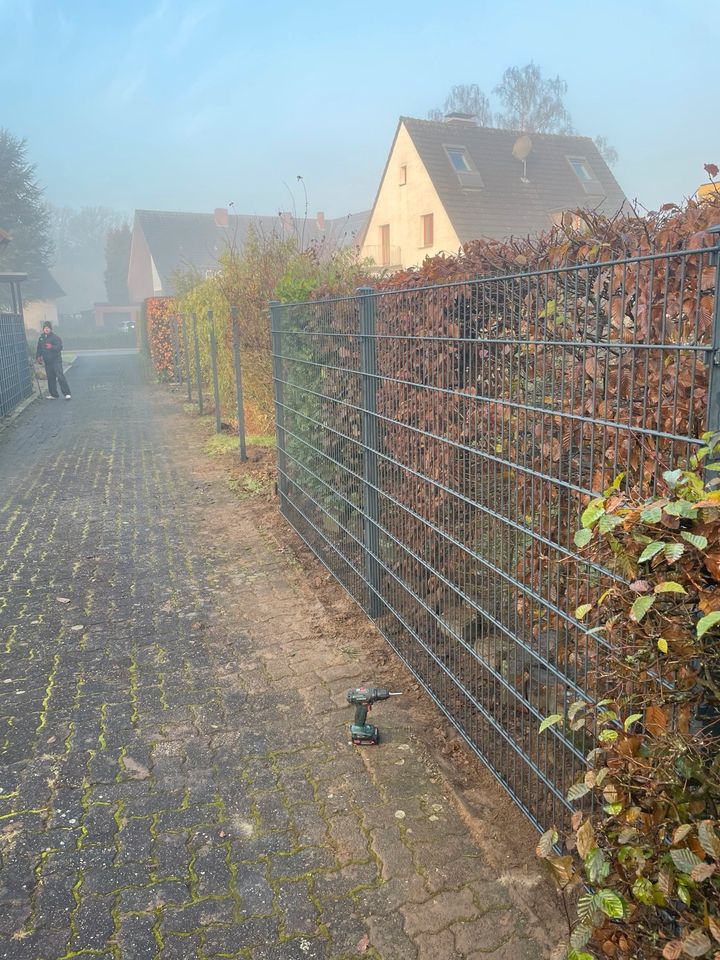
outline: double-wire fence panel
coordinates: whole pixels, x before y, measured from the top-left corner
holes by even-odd
[[[19,314],[11,313],[0,313],[0,416],[5,416],[12,412],[21,401],[32,395],[33,391],[31,369],[28,357],[28,349],[23,321]]]
[[[286,519],[366,612],[451,721],[534,822],[541,828],[568,824],[567,791],[584,770],[584,736],[559,725],[539,734],[541,720],[579,699],[596,701],[607,641],[576,618],[589,586],[617,576],[578,551],[574,539],[584,507],[613,483],[640,496],[652,496],[663,471],[687,463],[717,406],[718,315],[715,301],[717,248],[661,254],[420,288],[362,291],[350,298],[272,306],[280,507]]]

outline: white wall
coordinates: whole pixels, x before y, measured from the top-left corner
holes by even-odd
[[[456,254],[461,245],[414,144],[403,123],[399,129],[397,136],[368,226],[361,252],[362,257],[371,257],[380,266],[380,227],[385,224],[390,225],[390,267],[407,267],[419,265],[427,257],[442,252]],[[424,214],[433,214],[433,244],[427,247],[423,247],[422,218]],[[401,183],[401,169],[406,166],[406,183]]]

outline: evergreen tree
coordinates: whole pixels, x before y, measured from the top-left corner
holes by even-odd
[[[105,248],[106,260],[106,266],[104,276],[108,302],[116,304],[126,304],[128,300],[128,290],[127,283],[131,243],[131,232],[128,222],[123,222],[119,227],[110,229],[107,235]]]
[[[4,128],[0,128],[0,227],[10,235],[11,242],[0,247],[0,271],[10,271],[25,272],[32,276],[50,263],[53,250],[50,213],[41,188],[35,177],[35,166],[28,162],[26,141],[17,138]]]

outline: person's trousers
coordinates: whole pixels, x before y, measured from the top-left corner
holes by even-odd
[[[48,383],[48,391],[51,396],[58,398],[58,383],[63,396],[69,396],[71,392],[68,384],[63,372],[62,358],[54,358],[50,361],[44,360]]]

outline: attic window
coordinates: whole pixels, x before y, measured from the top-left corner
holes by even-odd
[[[569,161],[576,175],[577,175],[581,182],[588,182],[596,179],[592,173],[586,161],[582,158],[574,158],[570,157]]]
[[[400,166],[399,180],[399,184],[404,186],[407,182],[407,165],[404,164]]]
[[[479,189],[483,187],[483,183],[482,178],[475,166],[466,147],[459,145],[443,145],[446,154],[451,165],[457,176],[461,187],[467,189]]]
[[[575,174],[582,186],[585,193],[592,195],[603,195],[604,191],[602,186],[588,162],[585,158],[568,156],[567,159]]]
[[[446,152],[454,169],[458,172],[471,172],[473,169],[468,158],[466,149],[462,147],[445,147]]]

